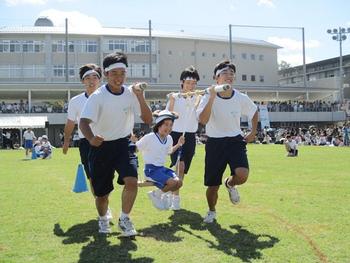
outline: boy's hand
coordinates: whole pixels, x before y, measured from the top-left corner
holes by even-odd
[[[90,145],[95,147],[99,147],[102,143],[104,140],[104,138],[98,135],[95,136],[91,139],[89,141]]]
[[[183,134],[182,136],[180,136],[177,144],[180,146],[182,146],[185,142],[185,138]]]

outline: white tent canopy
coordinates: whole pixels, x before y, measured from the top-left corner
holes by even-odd
[[[14,129],[35,128],[45,128],[45,122],[47,122],[47,116],[0,116],[0,128],[3,129],[10,129],[14,128]]]

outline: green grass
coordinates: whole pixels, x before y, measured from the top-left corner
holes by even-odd
[[[74,181],[79,156],[77,149],[71,149],[68,156],[63,156],[60,149],[55,150],[53,159],[24,161],[24,151],[0,151],[0,262],[204,262],[350,262],[350,161],[350,148],[312,147],[301,147],[299,158],[286,158],[283,146],[271,145],[249,145],[248,150],[251,172],[248,182],[240,187],[241,204],[234,206],[230,203],[225,189],[221,187],[217,209],[217,223],[206,225],[202,223],[202,217],[207,211],[203,181],[204,146],[199,146],[189,174],[186,178],[182,192],[182,205],[184,209],[175,213],[171,211],[156,211],[145,194],[151,187],[140,189],[131,217],[140,235],[133,239],[119,237],[120,233],[114,223],[112,235],[106,236],[97,234],[96,214],[91,193],[76,194],[71,191]],[[115,218],[119,216],[121,188],[117,186],[111,197],[111,206]]]

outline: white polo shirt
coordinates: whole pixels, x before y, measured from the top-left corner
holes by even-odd
[[[198,121],[196,115],[195,104],[196,100],[196,96],[194,96],[190,98],[175,98],[174,107],[173,111],[177,112],[179,114],[179,118],[174,120],[174,122],[172,130],[176,132],[189,132],[193,133],[197,131],[198,127]],[[169,103],[171,102],[168,102],[166,108],[169,109]]]
[[[150,133],[144,136],[138,141],[137,140],[136,145],[138,149],[141,153],[143,157],[145,165],[146,164],[152,164],[156,166],[164,166],[167,157],[171,152],[171,150],[173,143],[172,137],[169,134],[164,141],[161,140],[158,136],[158,135],[153,132]]]
[[[84,136],[80,130],[79,127],[80,116],[83,108],[88,98],[87,94],[84,92],[74,97],[69,101],[68,108],[68,114],[67,118],[72,121],[78,124],[78,130],[79,138],[84,138]]]
[[[134,114],[141,115],[141,111],[140,106],[135,94],[132,92],[131,87],[123,86],[121,94],[115,94],[110,91],[107,85],[103,85],[90,95],[82,111],[80,118],[85,118],[91,120],[90,126],[94,135],[98,135],[103,137],[105,141],[110,141],[126,137],[131,133],[134,126]]]
[[[248,119],[251,120],[257,110],[257,107],[249,97],[235,89],[233,89],[233,95],[229,98],[222,98],[217,94],[214,100],[210,117],[208,122],[206,125],[206,134],[210,137],[218,138],[227,137],[233,137],[242,134],[240,126],[240,120],[241,116],[247,116]],[[208,102],[210,95],[206,93],[202,98],[196,112],[198,117],[205,107]]]

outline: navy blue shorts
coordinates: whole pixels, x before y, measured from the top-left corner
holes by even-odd
[[[205,146],[205,165],[204,186],[218,186],[222,184],[222,178],[226,168],[227,164],[230,166],[231,175],[235,175],[235,168],[245,168],[249,169],[248,159],[247,156],[246,143],[241,135],[233,137],[215,138],[209,137]]]
[[[92,184],[94,191],[95,195],[100,197],[109,194],[114,188],[113,182],[114,176],[114,172],[117,171],[118,175],[117,183],[124,186],[124,177],[133,177],[137,178],[137,164],[133,158],[130,158],[128,150],[128,138],[121,138],[121,139],[110,141],[104,141],[101,146],[97,147],[90,146],[90,150],[88,158],[89,160],[89,168]]]
[[[157,166],[150,164],[146,164],[145,167],[144,171],[145,175],[145,179],[154,183],[155,186],[161,189],[165,188],[166,183],[169,179],[173,179],[177,178],[177,177],[175,173],[172,169],[167,168],[163,166]]]
[[[90,149],[90,144],[87,139],[83,138],[82,137],[79,141],[79,149],[81,161],[82,165],[83,164],[85,172],[87,178],[90,179],[91,176],[90,175],[88,157]]]
[[[33,140],[25,140],[25,147],[23,148],[28,149],[32,149],[33,147]]]
[[[193,157],[195,153],[196,142],[195,133],[187,133],[186,131],[185,136],[185,143],[181,148],[181,150],[180,161],[184,161],[185,166],[184,173],[186,175],[190,167],[192,160]],[[172,154],[171,155],[171,163],[170,167],[174,166],[176,164],[178,156],[179,150],[179,149]],[[176,145],[180,136],[183,134],[179,132],[171,132],[171,135],[173,139],[173,145]]]

